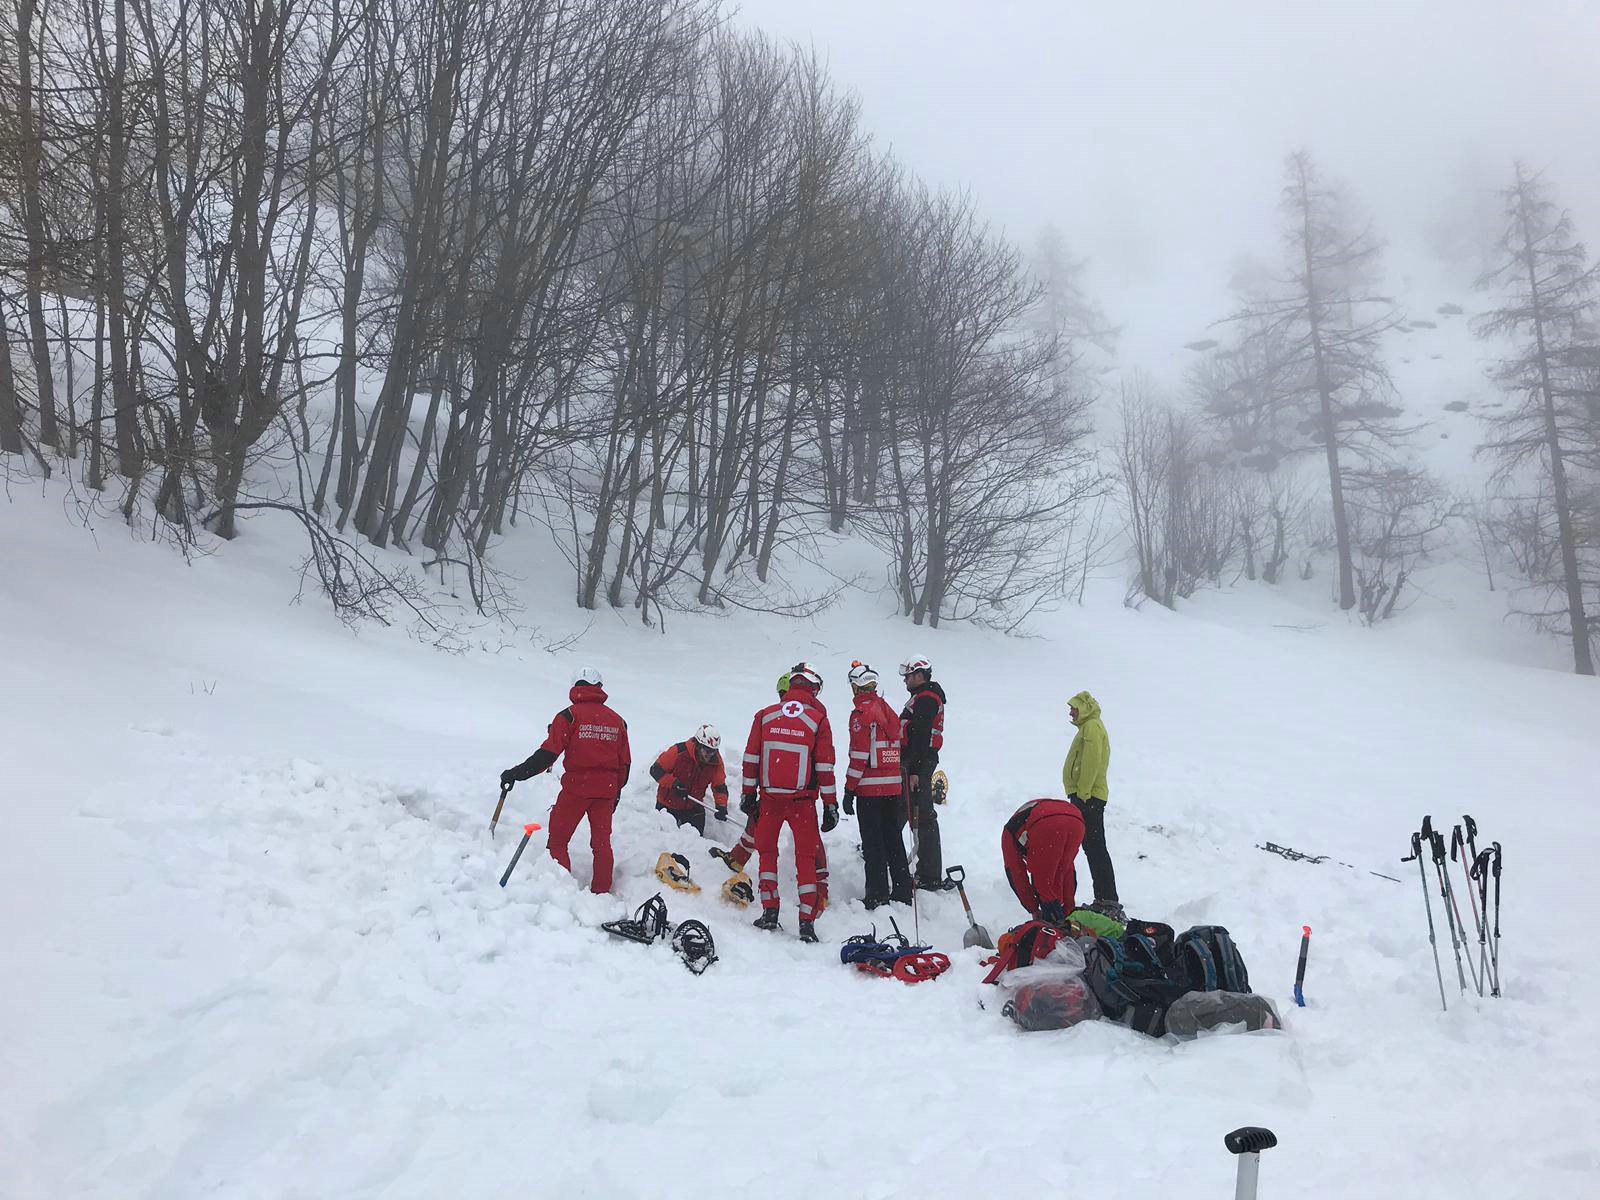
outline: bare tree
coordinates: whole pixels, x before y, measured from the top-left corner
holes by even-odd
[[[1555,559],[1536,552],[1523,555],[1523,566],[1539,568],[1528,580],[1559,597],[1559,603],[1542,605],[1534,614],[1542,624],[1560,629],[1572,642],[1576,672],[1587,676],[1595,674],[1593,622],[1588,613],[1584,590],[1600,570],[1593,561],[1600,546],[1592,524],[1580,519],[1581,498],[1594,487],[1593,479],[1574,479],[1570,467],[1585,445],[1593,447],[1594,391],[1584,380],[1593,363],[1596,282],[1600,272],[1577,239],[1569,216],[1555,206],[1542,179],[1518,163],[1510,186],[1503,193],[1506,223],[1498,265],[1479,280],[1480,287],[1498,293],[1503,304],[1480,319],[1476,327],[1482,336],[1511,338],[1516,350],[1493,369],[1493,378],[1517,403],[1505,415],[1491,419],[1491,435],[1483,448],[1498,459],[1500,484],[1514,495],[1522,491],[1517,482],[1530,472],[1538,479],[1521,508],[1530,543],[1542,537],[1545,513],[1553,523]]]
[[[1339,607],[1350,610],[1357,602],[1345,483],[1349,468],[1385,457],[1409,432],[1398,425],[1400,411],[1380,349],[1381,337],[1399,324],[1394,304],[1377,290],[1380,243],[1370,227],[1354,219],[1342,191],[1322,181],[1309,155],[1303,150],[1290,156],[1281,205],[1287,254],[1284,272],[1251,294],[1230,321],[1240,332],[1210,399],[1211,412],[1236,436],[1252,437],[1251,451],[1275,456],[1290,452],[1319,452],[1325,461],[1338,570]]]

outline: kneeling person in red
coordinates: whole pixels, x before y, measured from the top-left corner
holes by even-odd
[[[783,699],[755,714],[744,757],[741,809],[757,818],[755,842],[759,860],[759,888],[763,911],[755,926],[770,930],[778,928],[778,841],[783,825],[789,825],[794,837],[800,911],[799,934],[802,941],[817,942],[814,921],[820,910],[816,869],[822,829],[831,829],[838,821],[832,732],[826,711],[816,696],[823,684],[819,672],[804,662],[791,670],[789,688]],[[819,830],[816,806],[819,795],[824,801],[824,825]]]
[[[614,863],[610,839],[613,814],[631,770],[631,757],[625,721],[608,706],[599,671],[588,668],[578,674],[569,693],[571,704],[552,720],[544,744],[524,762],[501,773],[501,784],[506,788],[548,771],[559,757],[564,759],[561,787],[549,821],[548,851],[553,859],[570,872],[569,843],[580,821],[588,818],[593,859],[592,893],[610,892]]]
[[[729,798],[724,765],[720,752],[720,735],[712,725],[702,725],[690,739],[670,746],[651,764],[650,775],[658,782],[657,809],[669,812],[680,826],[689,825],[704,836],[706,815],[705,797],[709,788],[714,799],[715,813],[718,820],[726,821]]]
[[[1084,819],[1075,806],[1066,800],[1043,798],[1023,804],[1005,824],[1001,840],[1005,869],[1010,885],[1025,909],[1033,916],[1060,926],[1075,907],[1075,861],[1085,837]]]

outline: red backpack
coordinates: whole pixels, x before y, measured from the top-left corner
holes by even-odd
[[[1058,928],[1040,920],[1031,920],[1010,930],[1001,936],[995,957],[987,961],[991,969],[982,981],[993,985],[1005,972],[1028,966],[1047,957],[1067,935]]]

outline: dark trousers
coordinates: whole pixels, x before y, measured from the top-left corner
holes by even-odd
[[[1084,818],[1085,835],[1082,847],[1089,866],[1095,901],[1118,901],[1113,864],[1106,845],[1104,818],[1106,801],[1098,799],[1083,800],[1076,797],[1070,799]]]
[[[881,902],[892,898],[906,903],[911,900],[912,884],[902,831],[905,823],[905,808],[902,796],[886,797],[856,797],[855,802],[857,819],[865,865],[866,900]]]
[[[917,881],[925,888],[936,888],[944,883],[941,837],[936,806],[933,802],[930,784],[932,769],[920,777],[912,799],[911,808],[916,820]]]
[[[706,810],[698,805],[692,805],[685,809],[677,809],[666,806],[658,801],[656,806],[658,810],[665,811],[672,815],[680,827],[686,825],[693,827],[702,837],[705,833]]]

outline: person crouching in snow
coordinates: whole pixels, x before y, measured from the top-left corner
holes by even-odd
[[[843,797],[844,813],[857,816],[865,867],[866,885],[864,903],[869,910],[890,902],[911,903],[913,887],[902,831],[906,818],[901,767],[901,724],[898,714],[878,693],[878,677],[871,667],[857,660],[848,674],[853,694],[853,709],[849,721],[850,758]]]
[[[746,824],[732,852],[720,846],[710,848],[709,855],[721,861],[736,875],[743,873],[752,857],[756,854],[755,833],[758,822],[754,815],[747,815]],[[825,848],[819,839],[816,853],[817,909],[818,916],[826,910],[829,900],[829,871]],[[787,695],[792,674],[786,670],[777,680],[776,691],[780,701]],[[720,808],[716,816],[719,820],[724,819]]]
[[[1022,805],[1005,824],[1001,839],[1004,866],[1010,886],[1030,916],[1064,927],[1068,914],[1075,910],[1075,860],[1084,840],[1085,822],[1076,805],[1067,801],[1042,797]]]
[[[823,683],[819,672],[803,662],[791,669],[790,687],[782,700],[759,711],[753,720],[744,756],[741,809],[757,818],[755,841],[759,858],[759,892],[764,912],[754,925],[767,931],[778,929],[778,840],[785,824],[793,833],[800,908],[799,937],[804,942],[817,942],[814,922],[819,911],[816,861],[823,831],[832,829],[839,819],[835,793],[833,737],[827,713],[817,697]],[[821,831],[818,827],[816,803],[821,798],[825,814]]]
[[[690,739],[670,746],[660,754],[650,768],[650,774],[658,783],[656,808],[671,814],[679,826],[690,825],[704,837],[706,814],[705,799],[708,788],[713,796],[716,819],[726,822],[729,799],[724,763],[720,751],[720,735],[712,725],[702,725]]]
[[[569,692],[570,706],[556,715],[540,748],[522,763],[501,773],[503,789],[548,771],[557,759],[565,756],[560,790],[549,820],[548,852],[557,863],[571,872],[568,846],[580,820],[588,818],[593,861],[591,891],[598,894],[611,891],[614,864],[611,840],[612,819],[632,766],[626,723],[608,705],[599,670],[586,669],[578,673]]]
[[[1089,907],[1120,922],[1126,919],[1118,897],[1113,865],[1106,845],[1104,815],[1109,794],[1108,773],[1111,749],[1098,702],[1088,691],[1081,691],[1069,701],[1069,713],[1076,732],[1063,768],[1063,782],[1070,801],[1077,807],[1083,819],[1085,830],[1083,847],[1093,881],[1094,899]]]

